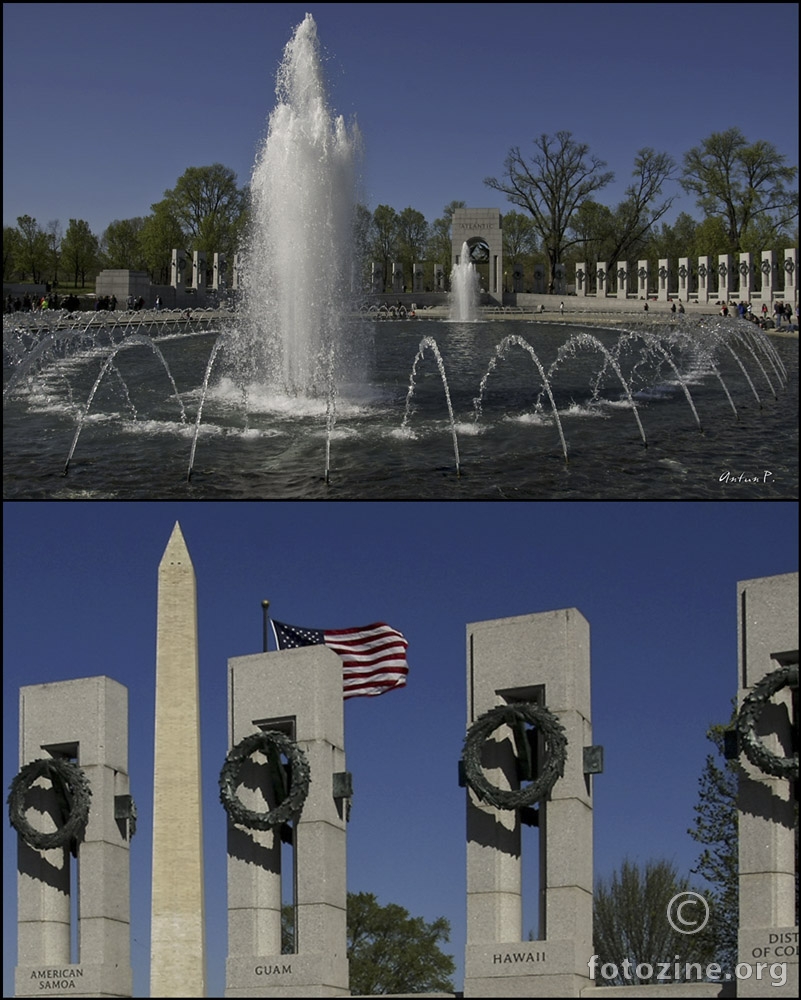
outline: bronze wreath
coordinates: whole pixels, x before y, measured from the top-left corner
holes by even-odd
[[[306,756],[299,746],[279,731],[269,730],[252,734],[246,737],[229,751],[219,777],[220,801],[233,822],[252,829],[268,830],[299,818],[308,793],[310,782],[310,768]],[[286,794],[273,809],[266,812],[256,812],[245,807],[236,795],[241,767],[247,758],[256,751],[260,751],[267,757],[274,774],[283,773],[280,755],[286,755],[290,769]]]
[[[545,707],[530,703],[517,703],[490,709],[471,725],[464,742],[463,759],[465,780],[481,800],[496,808],[513,809],[531,805],[547,796],[558,778],[563,775],[567,754],[567,740],[564,729],[555,716]],[[545,739],[545,757],[539,774],[531,784],[516,790],[503,790],[491,784],[484,775],[481,763],[481,753],[484,743],[497,728],[504,724],[512,726],[524,723],[533,724]]]
[[[741,748],[750,762],[766,774],[784,778],[797,779],[799,774],[798,757],[797,753],[790,757],[781,758],[765,747],[755,731],[758,720],[763,710],[774,693],[786,686],[798,686],[798,665],[787,665],[779,668],[766,675],[755,685],[744,699],[737,717],[737,729]]]
[[[90,807],[91,789],[87,776],[77,764],[64,759],[49,758],[36,760],[24,765],[11,783],[8,801],[10,822],[27,844],[35,849],[43,850],[70,845],[73,840],[79,838],[87,822]],[[34,829],[26,819],[25,799],[36,780],[42,776],[49,779],[65,820],[57,830],[47,833]]]

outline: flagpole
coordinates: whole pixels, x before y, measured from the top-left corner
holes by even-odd
[[[262,600],[263,618],[263,651],[268,652],[268,634],[269,610],[270,600]]]

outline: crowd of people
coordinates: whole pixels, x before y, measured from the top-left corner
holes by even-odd
[[[73,293],[65,296],[60,296],[53,291],[41,296],[26,294],[22,297],[8,294],[5,300],[5,313],[42,311],[63,309],[68,312],[93,310],[98,311],[116,311],[118,302],[115,295],[106,295],[97,297],[93,306],[82,303],[81,299]],[[145,305],[144,297],[136,297],[129,295],[127,301],[127,309],[131,311],[142,310]],[[160,296],[156,301],[156,308],[161,308],[161,301]]]
[[[763,303],[759,311],[754,311],[751,303],[742,301],[733,306],[726,303],[721,303],[720,315],[728,316],[734,313],[741,318],[754,323],[762,329],[782,329],[785,322],[787,331],[797,330],[799,325],[798,306],[796,306],[794,318],[792,304],[779,301],[773,303],[773,312],[772,317],[767,303]]]
[[[5,300],[5,312],[8,313],[63,309],[69,312],[80,310],[82,306],[79,298],[72,293],[61,298],[54,291],[42,296],[31,296],[28,292],[22,297],[9,294]]]

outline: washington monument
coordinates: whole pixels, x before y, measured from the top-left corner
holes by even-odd
[[[202,997],[206,995],[205,937],[197,634],[195,573],[179,524],[176,522],[158,570],[158,593],[154,776],[150,996],[156,997]]]

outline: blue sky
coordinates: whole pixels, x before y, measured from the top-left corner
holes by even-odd
[[[469,622],[577,606],[591,627],[594,740],[605,747],[605,773],[595,779],[595,870],[608,875],[624,859],[667,858],[686,874],[699,854],[687,832],[708,745],[706,726],[727,719],[737,683],[736,581],[797,570],[798,524],[796,503],[393,503],[95,503],[7,502],[4,506],[4,786],[16,774],[19,686],[106,673],[129,687],[131,784],[140,824],[132,845],[132,957],[137,997],[148,993],[150,861],[157,568],[176,519],[180,521],[195,567],[198,589],[209,996],[222,996],[226,948],[225,815],[217,799],[217,779],[226,751],[226,658],[261,651],[261,600],[268,597],[274,617],[301,626],[339,628],[385,619],[408,637],[409,686],[381,697],[350,699],[345,706],[346,754],[355,789],[348,839],[348,885],[427,918],[449,918],[460,989],[465,938],[465,794],[456,781],[465,727],[465,625]],[[14,993],[16,836],[4,823],[4,996]]]
[[[358,123],[365,141],[364,202],[369,206],[415,207],[432,222],[452,199],[507,212],[512,206],[482,183],[487,176],[502,176],[505,156],[513,144],[530,151],[532,138],[565,129],[607,163],[618,179],[600,195],[610,205],[622,198],[637,150],[648,145],[677,159],[713,132],[738,126],[750,141],[766,140],[797,165],[798,5],[759,3],[744,18],[724,4],[194,4],[33,4],[3,4],[4,156],[4,224],[15,225],[17,216],[31,214],[43,227],[51,220],[85,219],[98,236],[112,220],[145,215],[188,167],[224,163],[246,184],[275,99],[275,75],[283,49],[307,11],[313,13],[325,52],[331,108]],[[675,186],[665,193],[680,193],[670,219],[681,209],[695,214],[694,202]]]

